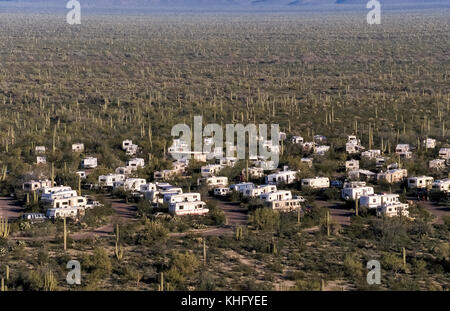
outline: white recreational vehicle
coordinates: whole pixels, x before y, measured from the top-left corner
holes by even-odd
[[[365,207],[370,209],[374,209],[382,206],[383,205],[387,205],[395,203],[400,203],[398,194],[371,194],[373,195],[362,196],[359,198],[359,202],[361,207]]]
[[[291,191],[281,190],[273,192],[265,193],[264,193],[259,196],[261,200],[263,200],[267,202],[276,201],[292,200],[292,195]]]
[[[197,185],[207,185],[208,188],[227,187],[228,185],[228,177],[216,176],[211,176],[209,177],[203,177],[198,179],[197,181]]]
[[[329,178],[325,177],[317,177],[313,178],[301,179],[301,184],[302,188],[320,189],[324,188],[328,188],[330,187],[330,183]]]
[[[439,156],[440,158],[445,160],[450,159],[450,148],[441,148],[439,151]]]
[[[247,189],[243,192],[243,195],[247,197],[257,197],[263,194],[276,192],[277,191],[277,187],[274,185],[260,185],[255,188]]]
[[[419,177],[411,177],[407,179],[407,184],[408,188],[413,189],[418,188],[416,189],[431,188],[434,178],[432,177],[425,176],[421,176]]]
[[[130,168],[132,170],[137,170],[138,168],[142,168],[145,166],[145,162],[143,158],[135,158],[128,160],[126,163],[126,167]]]
[[[95,168],[98,166],[97,159],[98,158],[92,157],[87,157],[83,159],[81,163],[81,167],[86,169]]]
[[[84,150],[84,144],[82,143],[74,143],[76,144],[72,144],[72,152],[83,152]]]
[[[145,179],[141,178],[129,178],[124,181],[123,182],[123,186],[125,191],[140,191],[142,186],[146,185],[147,183]]]
[[[445,193],[450,193],[450,179],[444,179],[442,180],[435,180],[437,181],[433,182],[432,187],[433,190]]]
[[[400,203],[393,203],[391,204],[383,205],[377,208],[377,216],[379,217],[383,216],[390,217],[400,216],[409,217],[409,208],[408,204]]]
[[[163,201],[163,202],[168,204],[184,202],[193,202],[200,201],[201,197],[200,193],[184,193],[182,194],[168,194],[164,196]]]
[[[125,175],[121,174],[110,174],[106,175],[103,175],[99,176],[98,181],[100,186],[105,187],[112,187],[114,186],[114,182],[120,181],[124,181],[125,179]]]
[[[45,188],[50,188],[53,186],[57,186],[56,185],[55,181],[52,186],[52,184],[51,180],[45,179],[47,180],[42,180],[36,181],[32,180],[23,184],[23,190],[26,192],[31,192],[41,190]]]
[[[217,196],[226,196],[231,192],[229,188],[219,187],[221,188],[215,188],[214,191],[214,195]]]
[[[246,182],[248,183],[244,183],[234,184],[230,186],[230,190],[233,191],[233,190],[238,192],[243,193],[248,190],[255,188],[255,185],[252,183]]]
[[[201,174],[203,177],[208,176],[213,176],[219,173],[223,168],[223,166],[219,164],[208,164],[210,165],[202,166],[201,169]]]
[[[270,174],[266,177],[266,183],[269,184],[290,184],[294,183],[297,179],[297,171],[288,170],[288,166],[285,166],[282,171],[276,173]]]
[[[374,188],[369,186],[365,186],[348,187],[344,187],[341,192],[341,197],[345,200],[355,200],[361,197],[362,196],[366,196],[373,195],[374,193]]]
[[[196,201],[194,202],[179,202],[170,204],[169,209],[169,213],[179,216],[188,215],[204,215],[208,213],[210,209],[206,208],[206,203],[202,201]]]

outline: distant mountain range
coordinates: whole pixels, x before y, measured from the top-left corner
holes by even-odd
[[[114,7],[131,7],[135,8],[160,7],[184,7],[189,8],[200,7],[228,7],[232,8],[261,6],[294,7],[333,6],[358,5],[365,6],[369,0],[79,0],[82,6],[87,7],[107,8]],[[390,6],[413,5],[432,7],[450,7],[450,0],[381,0],[382,5]],[[21,6],[29,5],[36,6],[50,6],[54,7],[65,6],[68,0],[0,0],[0,4],[5,3],[11,4],[15,3]]]

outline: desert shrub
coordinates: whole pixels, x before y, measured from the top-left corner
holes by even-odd
[[[276,212],[269,208],[261,208],[251,212],[249,217],[250,223],[258,230],[268,231],[272,231],[277,230],[280,222],[280,215]]]

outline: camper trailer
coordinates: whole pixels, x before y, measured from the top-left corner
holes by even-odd
[[[373,194],[371,195],[366,195],[362,196],[359,198],[359,202],[361,207],[365,207],[371,209],[375,209],[382,206],[382,205],[386,205],[396,203],[400,203],[398,194]]]
[[[436,139],[428,138],[424,140],[423,141],[423,146],[427,149],[434,149],[436,146]]]
[[[204,176],[213,176],[217,174],[223,169],[222,165],[218,164],[208,164],[210,165],[202,166],[201,169],[201,175]]]
[[[450,179],[445,179],[441,180],[436,180],[432,185],[432,189],[436,191],[446,193],[450,193]]]
[[[260,185],[255,188],[247,189],[243,192],[243,195],[247,197],[257,197],[263,194],[272,193],[277,191],[277,187],[274,185]]]
[[[313,178],[301,179],[301,187],[303,188],[320,189],[324,188],[328,188],[330,187],[330,183],[329,178],[325,177],[317,177]]]
[[[129,178],[123,181],[123,186],[125,191],[140,191],[141,187],[144,185],[146,185],[146,180],[142,178]]]
[[[450,159],[450,148],[441,148],[439,151],[439,156],[440,158],[445,160]]]
[[[230,190],[232,191],[236,191],[242,193],[243,193],[248,190],[252,189],[256,186],[252,183],[246,182],[248,183],[244,183],[234,184],[230,186]]]
[[[229,188],[226,188],[223,187],[219,188],[215,188],[214,191],[214,196],[227,196],[231,192]]]
[[[266,183],[269,184],[290,184],[294,183],[297,179],[297,171],[287,170],[289,169],[286,165],[282,171],[276,173],[270,174],[266,177]]]
[[[405,178],[407,177],[407,170],[405,169],[391,169],[384,172],[382,172],[377,175],[377,180],[379,181],[383,181],[389,183],[395,183],[400,182]]]
[[[83,152],[84,150],[84,144],[82,143],[74,143],[76,144],[72,144],[72,152]]]
[[[211,189],[221,187],[227,187],[228,185],[228,177],[211,176],[209,177],[203,177],[198,179],[197,182],[198,186],[203,185],[207,185],[207,187]]]
[[[143,168],[145,166],[145,162],[143,158],[135,158],[128,160],[126,163],[126,167],[128,167],[132,169],[133,170],[137,170],[139,168]]]
[[[98,181],[100,186],[103,187],[112,187],[114,186],[114,182],[120,181],[124,181],[125,179],[125,175],[121,174],[110,174],[106,175],[103,175],[99,176]]]
[[[206,203],[202,201],[196,201],[194,202],[181,202],[173,203],[169,205],[169,212],[173,215],[181,216],[186,215],[204,215],[208,213],[210,209],[206,208]]]
[[[345,200],[356,200],[361,197],[364,196],[374,195],[374,188],[369,186],[365,186],[348,187],[344,187],[341,192],[341,197]]]
[[[384,216],[388,217],[392,217],[399,216],[409,217],[409,208],[408,204],[400,203],[393,203],[391,204],[383,205],[377,208],[377,216],[380,217]]]
[[[93,157],[86,157],[88,158],[84,158],[81,163],[81,167],[85,169],[89,169],[96,168],[98,164],[97,162],[97,158]]]
[[[412,156],[412,152],[409,150],[411,149],[409,144],[399,144],[396,146],[395,153],[398,155],[403,159],[410,159]]]
[[[282,190],[278,190],[280,191],[270,192],[264,193],[259,196],[261,200],[263,200],[267,202],[276,201],[290,200],[292,199],[292,195],[291,191]]]
[[[163,202],[168,204],[186,202],[192,202],[201,201],[201,197],[200,193],[184,193],[180,194],[170,194],[164,195]]]
[[[51,180],[45,179],[47,180],[42,180],[36,181],[32,180],[23,184],[23,190],[26,192],[31,192],[41,190],[44,188],[50,188],[53,186],[57,186],[56,185],[55,181],[52,186],[52,184]]]
[[[412,177],[408,178],[407,183],[408,188],[412,189],[416,189],[431,188],[434,178],[432,177],[425,176],[421,176],[419,177]]]
[[[291,143],[294,144],[302,144],[304,141],[303,137],[299,136],[293,136],[291,139]]]

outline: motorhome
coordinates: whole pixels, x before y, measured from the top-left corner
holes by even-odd
[[[69,190],[61,191],[50,193],[43,193],[41,197],[41,200],[44,202],[52,202],[59,199],[66,199],[78,196],[77,191],[71,189]]]

